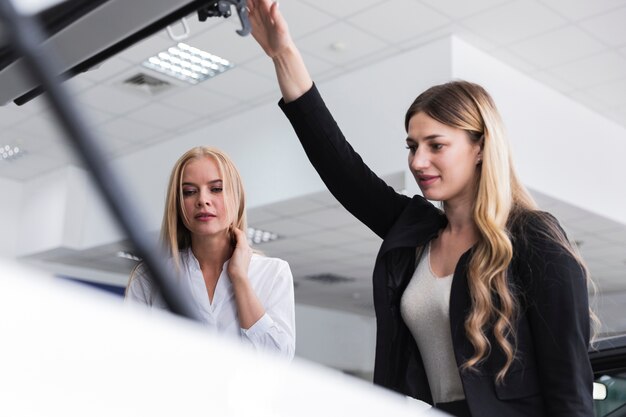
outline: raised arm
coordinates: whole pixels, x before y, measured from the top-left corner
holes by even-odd
[[[252,33],[254,37],[274,63],[278,80],[283,97],[280,105],[292,124],[310,161],[330,191],[344,207],[379,236],[383,238],[411,199],[396,192],[372,172],[346,140],[317,91],[306,68],[302,58],[289,33],[287,25],[278,8],[278,4],[269,0],[249,0]]]
[[[287,23],[278,9],[278,3],[270,0],[248,0],[249,15],[253,36],[274,63],[278,81],[284,101],[288,103],[298,98],[310,89],[313,83],[304,62],[289,33]]]

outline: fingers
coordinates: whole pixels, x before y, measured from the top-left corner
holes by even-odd
[[[243,246],[247,246],[247,237],[245,233],[241,230],[237,228],[233,228],[232,230],[233,230],[237,246],[241,245]]]

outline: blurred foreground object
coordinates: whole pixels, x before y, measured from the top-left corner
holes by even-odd
[[[257,353],[228,339],[212,334],[193,322],[168,314],[124,306],[118,299],[80,285],[60,280],[0,259],[0,332],[3,342],[0,348],[0,394],[0,415],[7,416],[169,416],[173,415],[262,416],[340,416],[353,415],[378,417],[382,415],[402,416],[443,415],[435,410],[426,409],[398,395],[345,375],[296,360],[291,364],[276,357]]]

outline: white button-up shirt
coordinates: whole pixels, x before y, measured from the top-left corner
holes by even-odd
[[[228,260],[224,265],[216,286],[212,302],[209,301],[207,290],[200,266],[191,249],[181,251],[180,274],[182,285],[186,285],[189,292],[192,296],[192,308],[196,310],[203,323],[220,333],[235,337],[259,350],[275,352],[289,359],[293,358],[295,351],[295,320],[293,279],[288,263],[280,259],[253,254],[249,265],[248,278],[252,287],[265,310],[265,314],[248,329],[241,329],[238,319],[236,302],[232,285],[227,273]],[[167,309],[166,304],[154,285],[145,267],[142,263],[134,272],[126,292],[126,300],[141,303],[155,308]]]

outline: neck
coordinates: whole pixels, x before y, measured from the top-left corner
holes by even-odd
[[[226,233],[213,236],[192,236],[191,249],[194,255],[198,261],[202,270],[220,270],[225,262],[232,256],[233,250],[228,233]]]
[[[468,232],[477,233],[477,228],[473,216],[473,199],[466,197],[459,197],[459,198],[447,201],[444,202],[444,210],[449,223],[446,229],[455,234],[458,233],[466,233]]]

